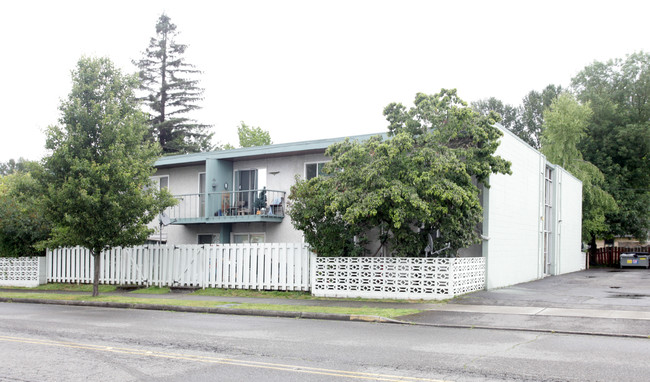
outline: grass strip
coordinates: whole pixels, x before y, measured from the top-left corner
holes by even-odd
[[[151,287],[140,289],[135,290],[128,293],[135,294],[165,294],[170,293],[170,288],[166,287],[162,287],[152,286]]]
[[[292,305],[266,304],[239,303],[210,301],[181,300],[173,299],[142,298],[127,296],[101,296],[96,297],[80,295],[41,293],[0,292],[0,297],[11,298],[60,300],[90,301],[107,302],[138,304],[153,304],[175,306],[208,307],[214,307],[228,305],[224,308],[236,308],[258,310],[269,310],[302,312],[325,313],[380,316],[390,318],[417,313],[421,311],[417,309],[401,309],[381,308],[359,307],[335,307]]]
[[[302,291],[267,291],[251,289],[229,289],[208,288],[197,290],[192,293],[193,295],[204,296],[231,297],[267,298],[280,298],[289,299],[312,300],[337,301],[379,302],[404,303],[416,304],[421,303],[425,303],[429,304],[436,303],[444,303],[450,300],[414,300],[392,299],[388,300],[384,299],[352,298],[334,298],[318,297],[312,296],[310,292]]]
[[[299,305],[289,305],[261,304],[243,303],[233,307],[239,308],[264,310],[293,311],[323,313],[350,314],[351,315],[364,315],[379,316],[389,318],[419,313],[422,310],[414,309],[402,309],[382,308],[360,307],[330,307]]]
[[[92,284],[85,284],[63,283],[48,283],[34,287],[3,287],[3,289],[30,290],[58,291],[86,292],[92,292],[93,286]],[[117,287],[116,285],[99,285],[99,292],[102,293],[112,292],[116,291]]]

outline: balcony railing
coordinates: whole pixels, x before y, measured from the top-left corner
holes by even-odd
[[[263,190],[255,190],[192,194],[175,195],[179,202],[175,206],[168,208],[166,212],[172,222],[181,223],[189,221],[208,221],[233,220],[239,217],[245,217],[252,218],[256,217],[265,218],[283,218],[285,211],[285,191]]]

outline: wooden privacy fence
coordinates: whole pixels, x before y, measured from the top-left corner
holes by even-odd
[[[590,263],[595,265],[618,266],[620,260],[620,256],[622,253],[637,252],[650,253],[650,247],[606,247],[602,248],[597,249],[595,257],[591,257]]]
[[[256,289],[263,290],[310,290],[310,264],[314,256],[303,244],[287,243],[269,243],[265,244],[190,245],[167,246],[149,245],[125,248],[115,248],[100,255],[100,283],[105,284],[149,285],[180,287]],[[92,283],[94,260],[87,249],[79,247],[47,250],[47,282],[82,283]]]

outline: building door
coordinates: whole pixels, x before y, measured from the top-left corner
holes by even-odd
[[[235,172],[235,185],[237,193],[236,197],[238,210],[247,214],[252,213],[257,186],[257,176],[258,170],[239,170]]]

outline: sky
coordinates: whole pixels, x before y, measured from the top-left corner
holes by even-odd
[[[60,104],[71,89],[70,73],[81,56],[107,56],[125,73],[137,72],[131,61],[139,59],[155,32],[156,21],[164,11],[180,31],[177,42],[187,44],[186,61],[201,70],[200,85],[205,89],[202,109],[190,116],[202,123],[213,125],[216,143],[238,145],[236,129],[241,122],[270,131],[273,144],[381,132],[388,127],[381,111],[392,101],[410,106],[417,92],[433,94],[444,88],[456,88],[460,97],[469,102],[493,96],[516,106],[530,90],[540,90],[549,84],[569,85],[572,77],[595,60],[604,61],[639,51],[650,51],[647,17],[650,5],[647,1],[397,1],[281,1],[196,1],[188,0],[34,1],[25,0],[0,2],[0,74],[0,162],[21,157],[35,161],[45,156],[45,128],[58,123]]]

